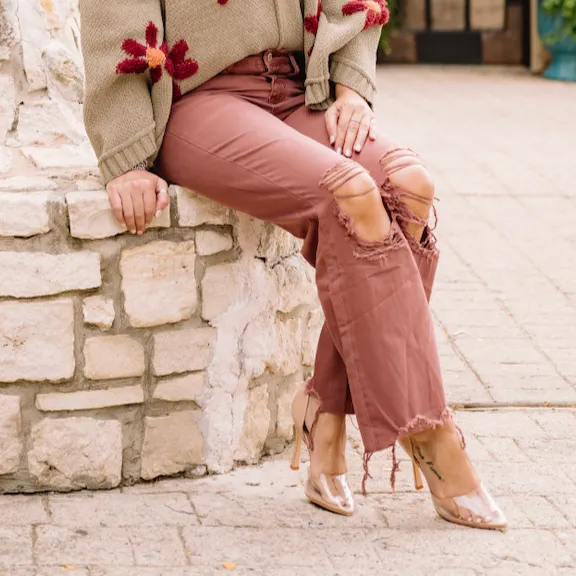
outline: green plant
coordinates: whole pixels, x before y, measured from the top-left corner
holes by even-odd
[[[557,18],[559,22],[558,27],[555,31],[546,36],[545,40],[551,42],[555,42],[560,40],[565,37],[570,37],[576,39],[576,0],[543,0],[542,4],[542,8],[545,14]]]
[[[387,4],[390,15],[388,23],[383,27],[381,36],[380,45],[381,48],[386,55],[391,53],[390,39],[392,31],[401,27],[402,13],[400,4],[401,0],[388,0]]]

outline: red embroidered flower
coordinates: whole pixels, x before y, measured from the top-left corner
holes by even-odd
[[[319,21],[320,16],[322,12],[322,4],[320,0],[319,0],[318,5],[317,11],[316,15],[310,15],[305,17],[304,22],[304,26],[305,30],[315,35],[316,35],[318,31]]]
[[[166,42],[162,42],[159,48],[157,46],[158,28],[150,21],[146,28],[146,46],[133,39],[127,39],[122,44],[122,48],[131,58],[126,59],[118,64],[116,70],[118,74],[139,74],[149,70],[153,85],[162,78],[162,65],[173,81],[173,99],[178,100],[182,95],[181,89],[178,82],[189,78],[197,73],[199,67],[196,61],[185,56],[189,49],[187,42],[183,40],[177,41],[169,52]]]
[[[178,100],[182,95],[180,87],[177,82],[190,78],[198,72],[199,67],[198,62],[190,58],[186,58],[186,54],[189,49],[188,44],[183,40],[179,40],[173,46],[168,55],[168,59],[166,65],[167,70],[174,80],[173,100]]]
[[[218,0],[218,2],[220,5],[224,5],[227,4],[228,0]]]
[[[128,39],[123,41],[122,46],[123,51],[131,57],[124,60],[117,65],[116,72],[119,74],[139,74],[144,72],[149,69],[151,78],[153,83],[157,82],[161,79],[162,73],[162,65],[166,63],[168,54],[166,43],[163,41],[159,48],[157,46],[158,28],[150,21],[145,30],[146,46],[133,39]]]
[[[387,24],[389,20],[389,12],[386,0],[354,0],[349,2],[342,7],[342,13],[345,15],[350,15],[359,12],[366,12],[366,22],[363,30],[365,30],[373,26],[378,26]]]
[[[315,36],[317,35],[319,24],[319,19],[322,12],[322,5],[321,0],[319,0],[316,15],[310,15],[305,17],[304,22],[304,29]],[[308,56],[312,54],[313,46],[308,50]]]

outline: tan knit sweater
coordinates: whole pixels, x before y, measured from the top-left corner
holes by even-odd
[[[370,102],[374,99],[376,53],[381,25],[387,22],[388,14],[385,0],[288,0],[116,0],[105,2],[98,0],[80,0],[82,41],[86,72],[85,122],[87,131],[98,158],[103,181],[107,183],[142,162],[152,163],[160,147],[170,112],[172,102],[244,57],[269,49],[281,48],[292,51],[304,51],[306,55],[306,104],[314,109],[326,109],[332,102],[332,86],[336,83],[352,88]]]

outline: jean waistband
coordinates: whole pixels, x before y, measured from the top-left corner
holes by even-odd
[[[302,53],[294,53],[282,50],[268,50],[261,53],[249,56],[225,69],[221,74],[254,75],[277,75],[290,77],[299,75],[304,66],[304,57]]]

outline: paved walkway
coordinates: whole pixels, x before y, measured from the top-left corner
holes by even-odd
[[[225,573],[256,576],[361,576],[377,574],[412,576],[568,576],[576,573],[576,262],[576,187],[573,176],[576,115],[570,113],[576,100],[576,86],[546,82],[516,71],[398,67],[380,70],[381,99],[379,110],[381,127],[421,151],[438,179],[443,259],[433,304],[450,401],[458,405],[457,417],[466,432],[470,452],[513,526],[507,534],[480,532],[450,525],[436,518],[427,495],[412,492],[410,467],[405,461],[399,474],[397,495],[389,492],[390,459],[385,453],[374,456],[371,466],[375,479],[369,483],[369,498],[358,496],[360,511],[351,520],[321,512],[304,501],[301,484],[305,472],[290,472],[285,457],[223,476],[196,480],[170,480],[103,493],[0,497],[0,576],[209,576]],[[354,486],[359,487],[361,463],[357,432],[350,426],[350,456]]]

